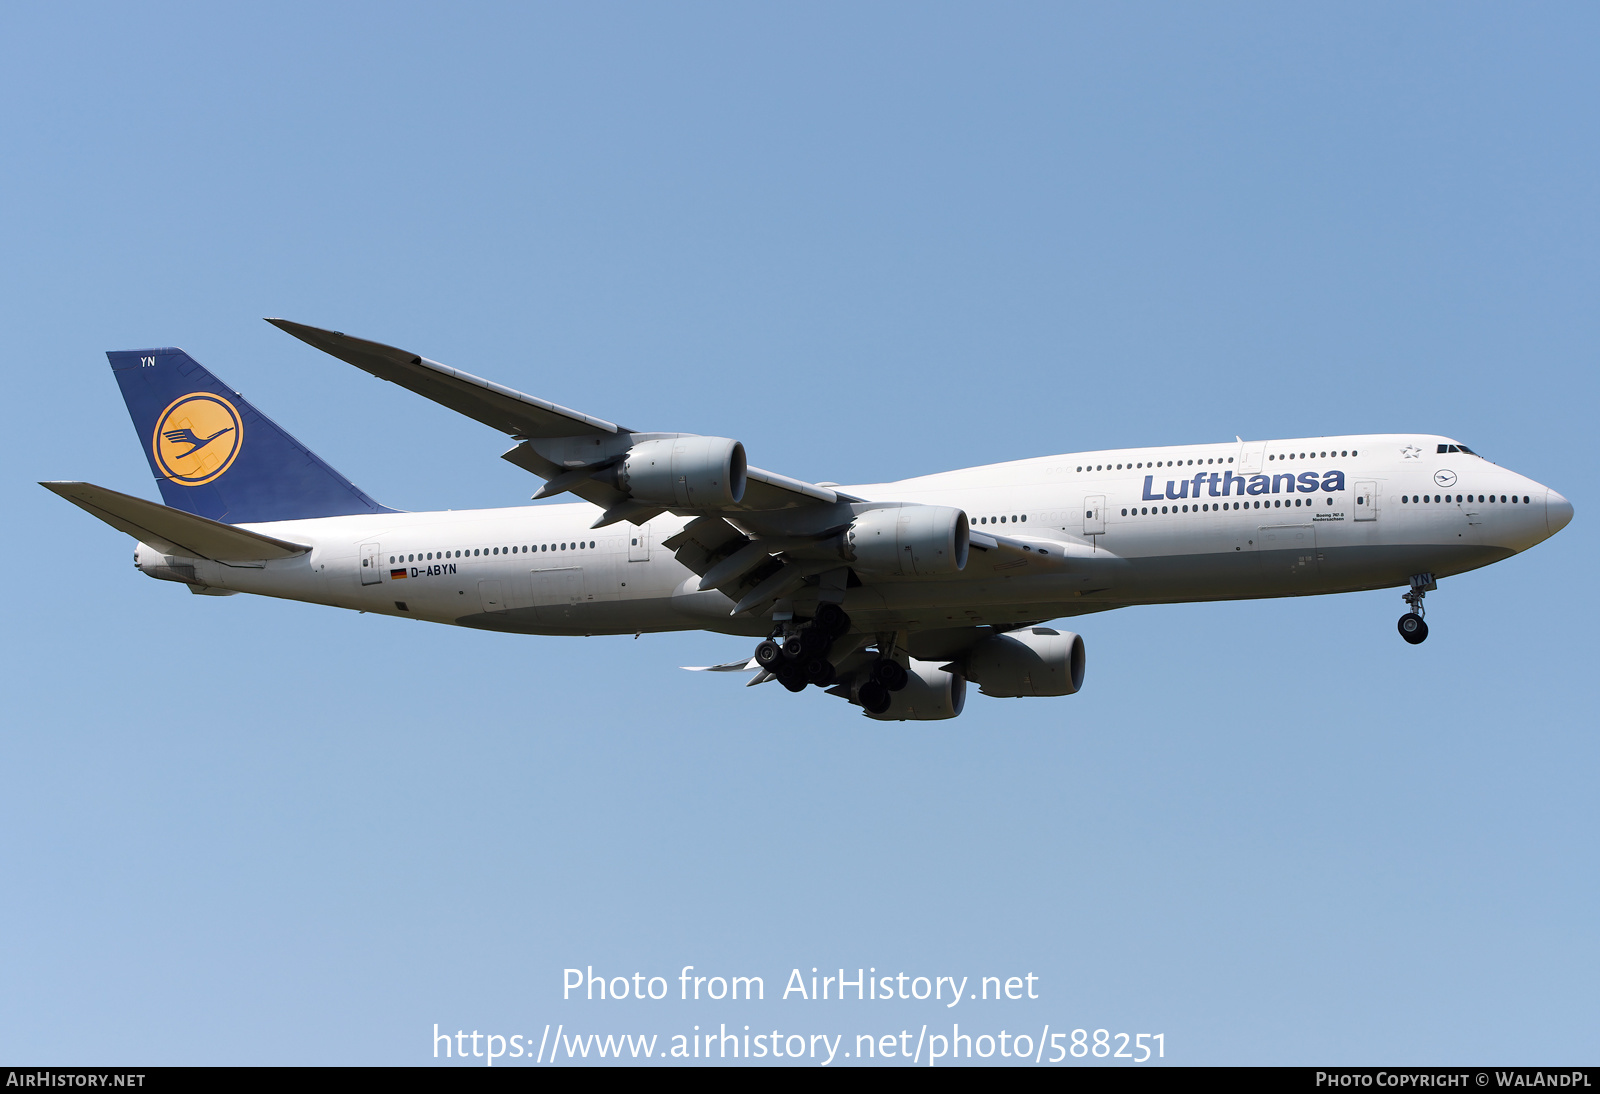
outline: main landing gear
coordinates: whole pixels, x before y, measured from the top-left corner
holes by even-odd
[[[825,603],[820,605],[812,619],[798,626],[786,625],[756,647],[754,656],[759,666],[772,673],[785,688],[792,692],[802,692],[809,684],[827,688],[836,681],[836,672],[827,655],[835,640],[850,630],[849,616],[837,604]]]
[[[1428,636],[1428,627],[1424,619],[1425,612],[1423,601],[1426,592],[1436,590],[1437,586],[1436,581],[1431,573],[1412,575],[1410,582],[1412,588],[1402,596],[1410,610],[1400,618],[1397,625],[1401,637],[1409,644],[1421,644]]]
[[[881,657],[870,666],[868,681],[859,688],[857,697],[863,708],[871,714],[881,714],[887,711],[891,703],[891,693],[903,689],[908,681],[908,673],[905,667],[888,657]]]
[[[850,630],[850,618],[837,604],[822,603],[813,618],[799,625],[786,623],[756,647],[754,656],[758,665],[770,673],[790,692],[800,692],[810,685],[827,688],[838,682],[836,669],[827,656],[836,641]],[[866,679],[857,692],[857,700],[869,713],[880,714],[889,709],[892,693],[905,688],[910,677],[906,668],[885,653],[869,665]]]

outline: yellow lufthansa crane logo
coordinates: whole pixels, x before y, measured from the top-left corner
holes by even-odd
[[[152,452],[157,466],[166,478],[182,485],[195,486],[210,482],[226,471],[238,453],[242,439],[242,421],[236,408],[224,398],[208,392],[196,392],[181,397],[168,406],[158,419],[152,439]]]

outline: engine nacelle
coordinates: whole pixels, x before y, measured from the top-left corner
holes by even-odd
[[[716,508],[739,503],[745,491],[747,467],[745,449],[739,441],[725,438],[695,436],[644,441],[633,446],[610,476],[614,484],[635,499],[673,508]]]
[[[134,554],[135,567],[147,575],[160,580],[186,583],[192,586],[201,586],[219,583],[219,564],[213,561],[184,556],[168,555],[140,541],[136,546]]]
[[[1074,694],[1081,688],[1085,677],[1086,655],[1083,639],[1078,634],[1039,627],[994,636],[978,644],[966,658],[967,678],[979,684],[983,695],[999,697],[1055,696]]]
[[[954,574],[965,568],[969,548],[969,526],[965,512],[946,506],[908,505],[895,508],[876,509],[860,514],[843,534],[840,553],[862,572],[895,576],[932,576]]]
[[[962,677],[944,670],[936,663],[911,659],[909,665],[908,680],[904,689],[891,693],[891,704],[883,714],[866,713],[868,717],[885,721],[925,720],[942,720],[956,717],[963,711],[968,681]]]

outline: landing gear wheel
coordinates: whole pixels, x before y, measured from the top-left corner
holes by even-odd
[[[1437,588],[1436,578],[1430,573],[1421,573],[1410,576],[1410,589],[1402,597],[1410,610],[1398,620],[1398,630],[1404,640],[1413,645],[1422,643],[1428,635],[1428,628],[1424,620],[1425,609],[1423,603],[1426,593]]]
[[[889,691],[881,684],[874,682],[868,682],[859,689],[858,700],[864,709],[870,714],[881,714],[887,711],[892,703]]]
[[[850,624],[849,617],[839,605],[832,603],[823,603],[818,605],[811,626],[834,639],[848,631]]]
[[[757,664],[764,669],[771,669],[782,660],[782,650],[778,643],[769,639],[759,643],[755,650],[754,655]]]
[[[805,690],[807,683],[804,671],[797,665],[791,662],[780,665],[775,674],[779,682],[790,692],[797,693]]]
[[[805,627],[800,633],[800,639],[803,659],[825,656],[834,641],[830,635],[812,627]]]
[[[802,670],[808,683],[825,688],[833,684],[836,679],[836,672],[833,665],[823,657],[806,658],[802,663]]]
[[[800,657],[805,651],[805,642],[799,634],[791,634],[781,639],[781,649],[783,656],[792,660]]]
[[[1398,630],[1403,639],[1412,645],[1421,644],[1428,637],[1428,626],[1422,617],[1414,613],[1407,613],[1398,620]]]
[[[889,692],[901,691],[908,683],[909,675],[906,669],[897,662],[888,658],[883,658],[873,664],[871,672],[872,680],[881,685]]]

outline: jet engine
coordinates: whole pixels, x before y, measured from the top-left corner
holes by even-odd
[[[860,514],[842,535],[839,552],[861,572],[894,576],[932,576],[954,574],[965,568],[969,548],[969,526],[965,512],[946,506],[908,505],[895,508],[874,509]]]
[[[736,504],[742,500],[746,484],[747,461],[743,445],[736,440],[714,437],[691,436],[643,441],[633,446],[612,471],[611,481],[635,499],[674,508],[715,508]]]
[[[954,718],[963,711],[968,681],[962,677],[945,670],[935,663],[911,659],[906,687],[891,693],[890,707],[881,714],[866,712],[866,716],[882,721],[939,720]]]
[[[968,679],[979,684],[983,695],[999,697],[1054,696],[1073,694],[1081,688],[1085,677],[1086,655],[1083,639],[1073,632],[1061,633],[1048,628],[1036,627],[994,636],[978,644],[966,657],[966,674]]]

